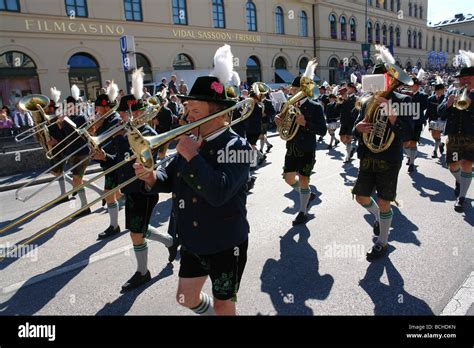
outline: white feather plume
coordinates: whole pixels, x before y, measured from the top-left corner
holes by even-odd
[[[438,75],[436,77],[436,84],[444,84],[444,82],[442,78]]]
[[[78,101],[80,97],[80,91],[77,85],[74,84],[71,88],[71,94],[74,99],[74,100]]]
[[[353,72],[350,77],[351,82],[354,84],[358,83],[357,82],[357,74],[356,76]]]
[[[329,88],[329,83],[327,81],[323,81],[325,82],[321,85],[327,88],[328,86]]]
[[[235,86],[240,86],[241,82],[241,80],[239,74],[235,71],[233,71],[232,80],[232,84]]]
[[[113,80],[112,83],[108,86],[107,93],[108,97],[110,102],[115,102],[119,92],[119,88],[117,84],[113,83],[115,82]]]
[[[316,68],[318,64],[316,58],[314,58],[308,62],[305,72],[303,75],[303,77],[309,78],[312,80],[314,79],[315,71]]]
[[[467,67],[473,67],[474,65],[474,53],[470,51],[460,50],[459,51],[460,55],[462,56],[463,60]]]
[[[378,52],[380,52],[375,55],[377,59],[379,59],[384,63],[396,64],[395,63],[395,59],[391,53],[390,52],[388,48],[383,45],[375,45],[375,48]]]
[[[219,48],[216,52],[214,58],[214,68],[211,75],[217,77],[222,84],[225,84],[231,80],[233,76],[233,56],[231,51],[231,47],[226,44]]]
[[[332,94],[337,95],[338,95],[339,90],[339,86],[337,86],[333,89]]]
[[[421,68],[420,68],[418,74],[417,73],[417,78],[420,82],[421,81],[424,79],[425,75],[425,71]]]
[[[61,91],[57,90],[56,87],[52,87],[50,90],[51,94],[51,99],[55,102],[53,103],[58,103],[59,99],[60,101]]]
[[[144,92],[143,91],[144,84],[143,79],[144,81],[144,75],[143,68],[141,67],[133,72],[132,75],[132,87],[131,91],[134,96],[136,100],[140,100],[143,96]]]

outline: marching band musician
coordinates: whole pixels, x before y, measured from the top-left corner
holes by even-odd
[[[162,94],[158,93],[156,96],[161,106],[160,110],[157,115],[153,120],[154,127],[157,134],[161,134],[167,132],[172,128],[173,116],[172,111],[167,107],[166,102],[166,98]],[[164,144],[166,145],[161,146],[158,152],[158,158],[161,159],[165,158],[168,148],[168,144]]]
[[[121,121],[120,115],[115,111],[104,119],[102,117],[114,107],[116,102],[115,100],[118,93],[118,88],[113,82],[108,89],[107,94],[102,94],[98,96],[95,102],[96,117],[101,118],[96,124],[93,132],[97,136],[102,134],[118,125]],[[98,235],[98,240],[103,239],[111,236],[120,233],[120,229],[118,221],[119,205],[118,201],[121,196],[119,192],[115,192],[115,193],[106,197],[105,199],[110,220],[110,226],[103,232]],[[117,186],[117,182],[116,171],[115,171],[105,176],[104,192],[107,192]],[[110,148],[112,142],[108,142],[101,147],[106,153],[113,154],[112,148]],[[100,162],[100,166],[105,170],[111,167],[108,163],[97,158]]]
[[[254,91],[252,86],[249,91],[249,97],[255,99],[255,105],[253,110],[250,116],[248,117],[246,125],[246,136],[247,140],[254,150],[258,157],[257,163],[253,164],[252,168],[261,165],[266,159],[266,155],[263,154],[263,152],[257,149],[257,140],[261,137],[264,112],[260,97],[257,91]],[[262,148],[263,151],[263,145]]]
[[[342,100],[336,107],[336,111],[339,115],[341,124],[339,135],[342,143],[346,145],[346,150],[347,154],[344,163],[349,163],[353,157],[356,147],[352,144],[353,136],[352,132],[357,115],[357,109],[355,109],[356,98],[355,94],[356,90],[356,86],[352,83],[348,83],[347,87],[343,87],[339,89]]]
[[[246,266],[249,226],[247,217],[245,185],[248,179],[250,164],[219,161],[219,153],[223,151],[252,151],[246,141],[227,128],[223,128],[226,124],[226,116],[222,115],[192,131],[194,136],[206,136],[216,132],[204,141],[194,139],[188,136],[180,137],[176,148],[179,154],[167,167],[143,176],[144,192],[155,194],[159,192],[172,192],[173,201],[169,229],[170,234],[177,237],[181,246],[181,264],[179,272],[179,281],[176,299],[178,303],[200,314],[236,315],[236,298],[242,275]],[[187,101],[189,110],[188,121],[195,121],[236,104],[235,100],[228,99],[224,85],[232,76],[232,56],[229,45],[225,45],[216,52],[214,73],[217,77],[204,76],[197,79],[188,96],[178,96]],[[209,275],[211,279],[214,302],[202,289]],[[144,170],[140,164],[135,163],[136,174],[141,175]],[[222,57],[230,57],[230,63],[221,68]]]
[[[438,111],[443,120],[447,121],[445,132],[448,136],[447,151],[447,155],[446,159],[452,174],[456,180],[455,189],[456,201],[454,206],[455,212],[464,212],[464,207],[465,199],[472,180],[472,168],[474,160],[474,106],[472,102],[474,99],[474,53],[460,50],[460,54],[465,57],[467,67],[462,68],[459,74],[455,76],[459,79],[461,89],[466,87],[468,96],[466,101],[470,106],[461,111],[456,105],[458,97],[451,93],[438,107]]]
[[[421,74],[419,73],[416,77],[412,75],[413,84],[410,88],[411,92],[412,105],[419,104],[415,108],[420,114],[413,114],[413,130],[408,138],[404,141],[403,146],[409,158],[407,164],[409,165],[408,170],[409,174],[415,170],[415,161],[417,154],[417,144],[420,139],[423,128],[423,126],[426,122],[425,116],[425,112],[428,103],[426,94],[420,91],[421,81],[423,73],[423,69],[420,69]]]
[[[283,176],[286,183],[299,192],[300,200],[300,210],[297,216],[293,222],[293,225],[305,224],[309,219],[307,212],[311,201],[316,198],[315,193],[311,192],[309,185],[310,179],[316,160],[316,135],[325,136],[327,129],[323,107],[309,98],[305,98],[298,103],[301,114],[296,115],[296,121],[300,126],[294,138],[287,142]],[[291,89],[292,95],[297,94],[301,89],[301,76],[294,78]],[[279,114],[275,119],[278,126],[282,122]],[[295,176],[298,175],[298,180]]]
[[[426,113],[426,117],[428,120],[430,129],[432,136],[435,141],[435,144],[432,156],[432,158],[438,158],[438,149],[439,149],[441,156],[444,152],[444,144],[441,140],[441,130],[432,128],[432,122],[438,122],[442,119],[438,113],[438,107],[444,99],[445,95],[445,86],[442,80],[437,76],[437,81],[434,87],[434,94],[428,98],[427,102],[428,102]]]
[[[337,99],[335,95],[331,93],[328,97],[328,101],[329,101],[326,108],[327,112],[326,113],[326,121],[328,125],[333,124],[339,122],[340,118],[340,114],[338,114],[336,110],[337,106]],[[330,142],[327,148],[332,150],[333,146],[333,141],[334,143],[334,147],[337,147],[340,141],[336,138],[335,133],[335,129],[330,129],[332,128],[328,126],[328,131],[331,137],[331,138]]]
[[[390,205],[396,198],[398,174],[403,160],[402,139],[406,138],[409,133],[411,125],[407,115],[396,115],[391,107],[387,99],[376,95],[373,102],[383,106],[388,116],[388,125],[395,135],[393,142],[385,151],[378,153],[373,153],[362,139],[362,133],[371,133],[374,123],[364,121],[367,102],[362,105],[353,133],[359,138],[358,157],[360,161],[360,167],[357,180],[352,192],[356,197],[356,201],[376,217],[373,230],[377,238],[372,248],[367,254],[367,260],[372,261],[385,255],[388,249],[388,236],[393,216],[393,212]],[[394,103],[410,102],[410,97],[394,92],[389,98]],[[377,48],[386,55],[382,55],[382,61],[395,62],[387,48]],[[384,64],[377,64],[374,69],[373,74],[385,74],[387,71]],[[377,202],[371,197],[375,190],[377,197]],[[393,59],[386,58],[387,55]]]

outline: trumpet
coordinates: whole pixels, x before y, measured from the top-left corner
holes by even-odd
[[[204,137],[204,139],[208,138],[220,132],[225,129],[233,126],[249,117],[253,111],[256,102],[251,98],[247,98],[233,106],[224,110],[208,116],[202,119],[166,133],[161,134],[161,143],[164,144],[175,139],[175,138],[187,133],[203,124],[238,108],[242,108],[241,116],[228,124],[223,126],[210,134]],[[120,184],[113,189],[106,192],[98,198],[65,217],[59,221],[37,233],[31,237],[15,245],[0,256],[0,260],[6,258],[20,248],[30,243],[63,224],[87,209],[130,184],[146,175],[149,171],[146,171],[140,175],[135,176]],[[137,142],[132,142],[131,145],[134,154],[128,158],[110,168],[88,181],[78,186],[61,196],[45,204],[41,207],[30,213],[14,221],[8,225],[0,229],[1,234],[38,214],[67,196],[84,188],[86,185],[96,181],[133,160],[137,159],[137,155],[135,151],[140,152],[144,147],[133,148],[132,144],[136,146]],[[159,161],[156,163],[146,160],[146,164],[152,166],[146,169],[153,170],[161,166],[175,158],[177,154],[175,154]],[[148,141],[148,147],[151,151],[149,140],[142,136],[138,129],[132,129],[133,134],[132,137],[137,137],[140,144],[140,139],[147,144]],[[141,164],[143,159],[138,158]]]
[[[469,89],[467,84],[461,89],[457,89],[455,95],[454,107],[459,110],[465,110],[469,108],[471,103],[471,102],[469,98]]]

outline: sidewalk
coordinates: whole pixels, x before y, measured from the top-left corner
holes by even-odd
[[[22,186],[37,176],[42,171],[30,171],[10,176],[0,177],[0,192],[6,192],[4,191],[14,190]],[[103,171],[99,164],[94,163],[89,165],[86,171],[85,175],[97,173]],[[40,177],[35,184],[36,185],[46,183],[51,181],[55,178],[52,174],[47,174]]]

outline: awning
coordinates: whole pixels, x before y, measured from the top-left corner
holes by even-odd
[[[295,78],[295,76],[287,70],[285,69],[276,69],[276,71],[275,71],[278,76],[279,77],[286,83],[292,83]]]

